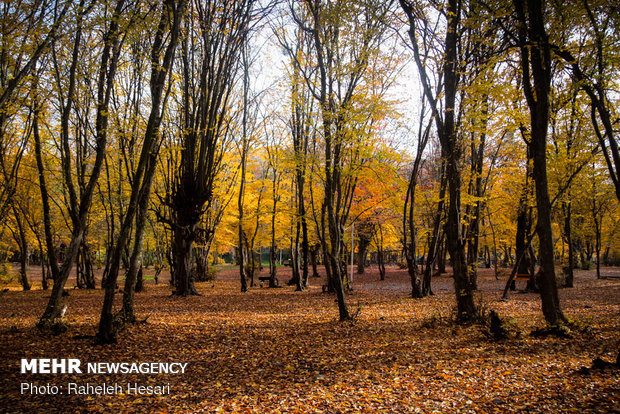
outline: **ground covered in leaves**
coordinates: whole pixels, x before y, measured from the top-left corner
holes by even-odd
[[[95,346],[87,336],[94,334],[102,299],[102,291],[72,290],[66,299],[68,332],[57,336],[43,336],[33,327],[43,311],[49,294],[40,290],[25,292],[12,289],[0,295],[0,411],[13,412],[331,412],[440,412],[620,412],[620,368],[583,370],[597,357],[614,362],[620,345],[620,278],[596,279],[593,272],[577,272],[575,288],[560,290],[561,303],[567,317],[574,323],[569,338],[529,336],[530,331],[543,325],[538,294],[513,292],[507,302],[498,301],[506,277],[498,282],[489,270],[481,270],[478,297],[484,313],[494,309],[507,324],[510,337],[499,341],[490,338],[481,325],[457,326],[451,322],[454,300],[451,279],[444,275],[433,279],[434,296],[419,300],[408,298],[409,283],[406,271],[390,267],[385,281],[380,281],[377,272],[371,269],[364,275],[355,275],[354,291],[346,297],[352,313],[357,315],[355,322],[339,323],[333,296],[322,293],[323,279],[311,279],[311,288],[297,293],[292,286],[275,289],[257,286],[242,294],[233,268],[221,270],[216,281],[197,285],[202,297],[172,298],[168,284],[147,284],[146,292],[136,295],[138,317],[147,321],[124,330],[117,345]],[[185,375],[20,374],[20,358],[79,358],[83,365],[89,362],[188,362]],[[170,385],[170,395],[21,395],[20,383],[63,385],[71,382],[86,385],[138,383],[142,385]],[[286,282],[288,269],[282,268],[278,279]],[[610,269],[609,275],[620,275],[620,269]]]

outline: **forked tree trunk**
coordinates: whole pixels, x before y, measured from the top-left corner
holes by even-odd
[[[560,306],[555,273],[554,253],[551,220],[551,205],[548,190],[546,163],[546,149],[549,114],[549,96],[552,64],[547,36],[545,32],[543,4],[541,0],[528,0],[527,5],[527,14],[522,1],[513,0],[519,22],[519,37],[521,52],[521,63],[523,78],[523,87],[530,111],[531,129],[530,146],[533,158],[533,172],[537,205],[538,219],[536,230],[539,239],[540,265],[538,276],[543,312],[547,324],[554,326],[566,322]]]

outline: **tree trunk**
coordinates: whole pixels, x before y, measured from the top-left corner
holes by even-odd
[[[317,266],[317,255],[319,254],[320,246],[321,245],[316,245],[311,249],[310,250],[310,258],[312,269],[313,274],[312,277],[315,278],[319,278],[320,276]]]
[[[321,225],[321,230],[322,234],[321,241],[321,246],[323,253],[323,257],[324,267],[326,272],[327,286],[327,292],[331,293],[335,292],[335,284],[333,280],[332,267],[331,269],[332,264],[329,258],[328,246],[326,238],[326,234],[325,230],[326,226],[325,219],[325,213],[326,207],[324,202],[322,206]]]
[[[422,287],[424,295],[433,295],[431,284],[432,282],[432,274],[433,268],[439,254],[438,250],[443,237],[441,224],[444,216],[445,196],[447,187],[447,183],[445,171],[445,164],[442,160],[441,164],[439,200],[433,220],[433,231],[429,242],[428,251],[425,263],[425,267]]]
[[[302,236],[301,249],[301,268],[302,272],[301,277],[301,285],[303,289],[308,288],[309,264],[309,251],[308,230],[306,216],[305,206],[305,202],[306,201],[302,201],[300,212]],[[302,200],[303,200],[303,193],[302,195]]]
[[[292,271],[293,277],[292,282],[296,287],[295,291],[302,291],[303,289],[302,276],[300,270],[302,267],[299,248],[300,244],[301,224],[298,220],[295,226],[295,236],[292,240],[291,244],[292,266]]]
[[[135,323],[135,317],[133,304],[134,302],[134,293],[142,290],[138,288],[138,280],[141,280],[142,270],[142,264],[144,249],[144,230],[146,222],[146,218],[150,191],[150,183],[145,191],[141,196],[138,210],[136,214],[135,229],[135,239],[132,253],[131,255],[129,268],[126,274],[123,296],[122,307],[120,314],[125,323]],[[152,179],[148,180],[152,183]]]
[[[182,296],[199,295],[194,285],[194,280],[192,270],[192,265],[193,243],[196,237],[195,229],[199,220],[197,218],[193,224],[189,223],[181,227],[177,228],[173,231],[173,251],[175,267],[175,291],[172,293],[177,296]]]
[[[564,230],[568,247],[568,263],[566,267],[565,282],[564,286],[567,288],[572,288],[574,284],[574,252],[572,236],[572,228],[571,224],[572,220],[572,204],[570,200],[570,191],[568,195],[569,199],[564,205],[565,215]]]
[[[49,286],[48,285],[46,268],[47,268],[46,260],[45,255],[43,252],[43,248],[41,240],[38,234],[37,235],[37,240],[39,247],[39,259],[41,267],[41,278],[42,289],[44,290],[48,290]]]
[[[244,246],[247,242],[247,235],[245,235],[243,227],[244,223],[244,203],[247,162],[247,157],[249,149],[249,138],[247,133],[248,117],[249,70],[249,64],[247,58],[247,45],[243,45],[242,49],[243,83],[243,101],[242,124],[241,161],[241,169],[240,184],[238,200],[238,213],[239,221],[238,240],[241,292],[247,292],[248,288],[247,283],[248,271],[247,267],[251,259],[246,256],[246,252]]]
[[[423,288],[415,258],[416,242],[416,233],[414,223],[414,213],[418,171],[421,160],[421,154],[420,149],[418,149],[412,172],[409,181],[403,212],[403,249],[411,284],[411,298],[421,298],[425,296]]]
[[[481,221],[482,203],[481,199],[484,195],[483,182],[482,178],[484,154],[486,139],[486,132],[488,121],[488,113],[489,97],[485,92],[481,100],[483,106],[482,111],[482,119],[480,122],[482,131],[477,149],[475,143],[475,133],[472,133],[471,146],[471,180],[469,188],[469,193],[476,197],[476,202],[472,210],[474,210],[467,213],[472,217],[467,230],[467,263],[470,268],[470,284],[473,290],[477,290],[477,273],[479,250],[480,227]]]
[[[357,274],[364,274],[365,270],[366,259],[367,253],[367,249],[369,245],[371,240],[360,233],[358,233],[358,237],[359,243],[358,241],[357,264]]]
[[[38,124],[39,112],[40,108],[36,99],[34,104],[33,125],[33,134],[35,142],[35,155],[39,179],[39,187],[43,209],[43,218],[45,237],[47,252],[47,262],[49,263],[52,279],[56,281],[58,278],[59,271],[57,258],[56,256],[51,225],[51,216],[49,202],[49,196],[45,176],[45,167],[42,158],[42,152],[41,139]]]
[[[276,287],[276,277],[277,273],[276,260],[276,222],[277,204],[278,200],[277,195],[277,172],[274,165],[272,187],[273,206],[272,210],[271,219],[271,242],[269,256],[270,269],[269,274],[269,287],[272,288]]]
[[[532,176],[531,161],[531,150],[528,148],[526,175],[525,183],[522,189],[517,215],[517,227],[515,241],[515,245],[516,257],[522,257],[517,270],[517,274],[529,274],[533,279],[534,273],[530,271],[531,265],[530,256],[523,252],[527,252],[530,246],[526,245],[526,240],[528,240],[531,230],[531,210],[527,203],[533,189],[530,184],[530,180]],[[516,290],[516,283],[514,278],[511,285],[512,290]]]
[[[28,244],[25,231],[21,217],[19,215],[18,209],[13,204],[13,210],[18,230],[16,240],[18,244],[20,251],[20,282],[24,291],[29,291],[31,288],[27,275],[28,259]]]
[[[595,241],[596,263],[596,271],[597,279],[601,279],[600,266],[600,261],[601,239],[601,226],[602,228],[600,221],[595,217],[594,221],[595,225]]]
[[[92,265],[92,260],[89,247],[85,240],[81,244],[78,254],[77,261],[76,272],[77,282],[78,288],[95,289],[96,287],[95,282],[94,271]]]
[[[247,283],[247,275],[246,268],[247,262],[245,253],[244,240],[245,237],[243,229],[243,195],[245,175],[245,162],[242,155],[242,164],[241,183],[238,201],[238,213],[239,217],[238,236],[238,259],[241,288],[241,292],[247,292],[248,288]]]
[[[145,267],[141,265],[138,271],[135,289],[134,289],[136,293],[143,292],[144,290],[143,267]]]
[[[386,273],[384,261],[383,238],[382,228],[383,227],[379,226],[379,237],[377,249],[377,262],[380,275],[380,280],[385,280],[385,273]]]

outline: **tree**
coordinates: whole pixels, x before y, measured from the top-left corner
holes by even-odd
[[[115,5],[112,17],[103,34],[103,48],[97,77],[96,92],[95,149],[95,159],[88,178],[78,200],[71,174],[68,121],[71,109],[72,96],[75,85],[75,68],[77,64],[80,47],[80,30],[78,29],[75,36],[68,89],[68,98],[61,111],[61,120],[62,126],[61,137],[64,154],[62,167],[66,185],[69,191],[71,214],[73,225],[71,241],[67,249],[66,255],[58,274],[53,276],[55,281],[47,307],[38,324],[40,328],[45,329],[50,327],[59,313],[59,305],[64,287],[83,240],[86,229],[88,215],[96,184],[99,178],[104,158],[107,141],[107,132],[109,115],[108,110],[113,88],[117,65],[120,54],[121,34],[125,28],[121,25],[121,16],[124,10],[125,0],[118,0]],[[48,245],[48,253],[55,247]],[[80,16],[76,26],[80,28]]]
[[[437,208],[436,221],[435,229],[427,257],[427,271],[423,280],[420,280],[418,267],[416,261],[416,250],[417,252],[415,220],[414,216],[416,201],[416,193],[420,171],[423,165],[424,155],[430,136],[432,123],[428,122],[424,128],[423,121],[425,117],[425,104],[426,102],[422,96],[422,107],[420,114],[417,138],[416,154],[409,178],[409,183],[407,188],[403,210],[403,247],[408,270],[410,276],[412,289],[411,294],[411,298],[420,298],[426,296],[431,293],[430,284],[430,275],[432,263],[434,261],[441,217],[443,210],[443,202],[440,202]]]
[[[440,113],[437,94],[432,90],[427,72],[419,52],[416,28],[418,22],[413,4],[405,0],[399,1],[409,21],[409,34],[414,50],[414,55],[420,76],[425,96],[431,107],[441,145],[442,155],[446,163],[445,168],[449,204],[446,225],[446,245],[452,261],[454,285],[457,304],[457,317],[460,322],[467,322],[476,318],[476,307],[473,300],[473,287],[466,262],[465,245],[461,227],[461,182],[460,161],[462,153],[461,145],[458,141],[455,125],[456,100],[459,80],[458,64],[459,66],[458,46],[459,32],[461,23],[462,3],[458,0],[448,0],[445,11],[446,25],[442,72],[443,84],[441,90],[443,94],[443,114]]]
[[[0,81],[0,168],[2,183],[0,190],[0,222],[10,207],[9,203],[16,186],[16,180],[21,158],[26,147],[26,141],[16,142],[7,138],[6,130],[17,108],[20,97],[18,93],[26,78],[31,75],[39,60],[59,36],[59,31],[70,8],[71,2],[67,1],[53,5],[44,0],[39,0],[29,3],[19,2],[15,4],[4,3],[0,10]],[[29,136],[24,133],[23,138]]]
[[[177,171],[172,190],[165,201],[172,213],[168,221],[172,228],[172,245],[174,265],[175,296],[197,295],[191,271],[192,246],[197,235],[199,221],[204,210],[208,209],[212,200],[214,179],[230,136],[229,103],[239,65],[238,60],[251,23],[254,0],[227,2],[216,0],[206,0],[193,2],[192,15],[186,24],[182,49],[182,102],[180,107],[182,128],[179,138],[182,147]]]
[[[277,269],[276,264],[277,258],[276,254],[277,246],[277,230],[276,223],[278,211],[278,205],[281,196],[280,192],[280,188],[283,174],[278,161],[282,156],[279,142],[276,130],[269,133],[265,126],[265,131],[266,143],[265,143],[268,159],[268,166],[271,171],[272,206],[271,213],[271,234],[269,250],[269,287],[273,288],[277,287]]]
[[[617,6],[612,3],[584,0],[576,4],[571,3],[570,10],[560,3],[553,9],[563,21],[565,30],[574,26],[579,28],[589,26],[577,36],[565,36],[565,42],[561,44],[549,44],[549,48],[552,53],[565,61],[578,85],[584,90],[591,102],[591,118],[593,127],[605,160],[608,171],[615,188],[616,196],[620,201],[620,151],[618,146],[617,129],[614,129],[613,115],[617,115],[617,98],[614,93],[616,74],[618,70],[617,62],[618,50],[618,31]]]
[[[549,118],[549,97],[552,65],[551,50],[546,33],[544,19],[546,15],[541,0],[528,0],[527,5],[515,0],[514,5],[517,18],[523,89],[530,112],[530,140],[528,144],[532,153],[537,209],[536,233],[539,240],[539,250],[540,266],[537,279],[539,283],[543,312],[546,322],[553,327],[566,321],[561,309],[557,288],[555,272],[553,241],[551,223],[551,203],[548,190],[547,171],[547,133]]]
[[[128,240],[134,218],[135,218],[135,240],[124,288],[122,316],[124,321],[131,322],[135,321],[133,309],[133,295],[139,270],[141,266],[143,251],[143,242],[147,211],[152,185],[157,163],[157,157],[161,143],[159,129],[165,104],[164,93],[166,89],[166,81],[171,70],[180,33],[181,23],[187,6],[185,2],[164,1],[161,16],[151,49],[151,108],[137,168],[133,176],[130,200],[111,259],[110,269],[106,280],[104,302],[100,319],[97,339],[98,343],[107,343],[116,342],[116,328],[114,324],[113,305],[118,274],[121,258]],[[167,38],[169,44],[164,44]]]
[[[312,57],[316,63],[316,78],[305,72],[297,56],[295,62],[313,96],[317,100],[321,116],[324,151],[324,205],[329,237],[329,249],[326,249],[329,271],[337,296],[340,320],[350,319],[344,296],[343,273],[343,235],[357,181],[356,174],[346,174],[344,163],[348,161],[349,165],[355,165],[359,160],[355,154],[353,160],[347,160],[347,153],[359,154],[358,149],[351,141],[355,125],[351,118],[358,87],[362,84],[370,61],[379,44],[386,26],[384,22],[392,3],[381,5],[366,3],[366,1],[326,3],[320,0],[305,0],[301,14],[291,7],[295,23],[312,41]]]
[[[301,263],[302,273],[299,272],[299,260],[294,261],[295,268],[293,274],[297,291],[307,287],[308,277],[309,242],[306,208],[305,189],[307,158],[311,131],[313,128],[312,115],[314,111],[312,98],[309,94],[308,89],[304,86],[298,65],[292,61],[293,71],[291,79],[291,109],[290,126],[293,143],[295,166],[296,210],[296,234],[300,235],[300,227],[302,240],[301,245]],[[301,35],[300,30],[296,39],[294,50],[288,50],[291,55],[297,57],[301,53],[306,52],[309,47],[308,39]],[[299,236],[297,236],[296,245],[298,245]]]

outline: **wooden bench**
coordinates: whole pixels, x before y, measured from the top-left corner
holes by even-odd
[[[267,281],[268,281],[272,278],[269,276],[259,276],[258,278],[260,282]],[[279,286],[279,281],[276,277],[275,279],[275,285],[278,286]]]
[[[516,273],[514,277],[510,283],[510,289],[512,290],[516,290],[516,282],[517,280],[524,281],[528,282],[530,278],[530,274],[529,273],[523,274]]]

